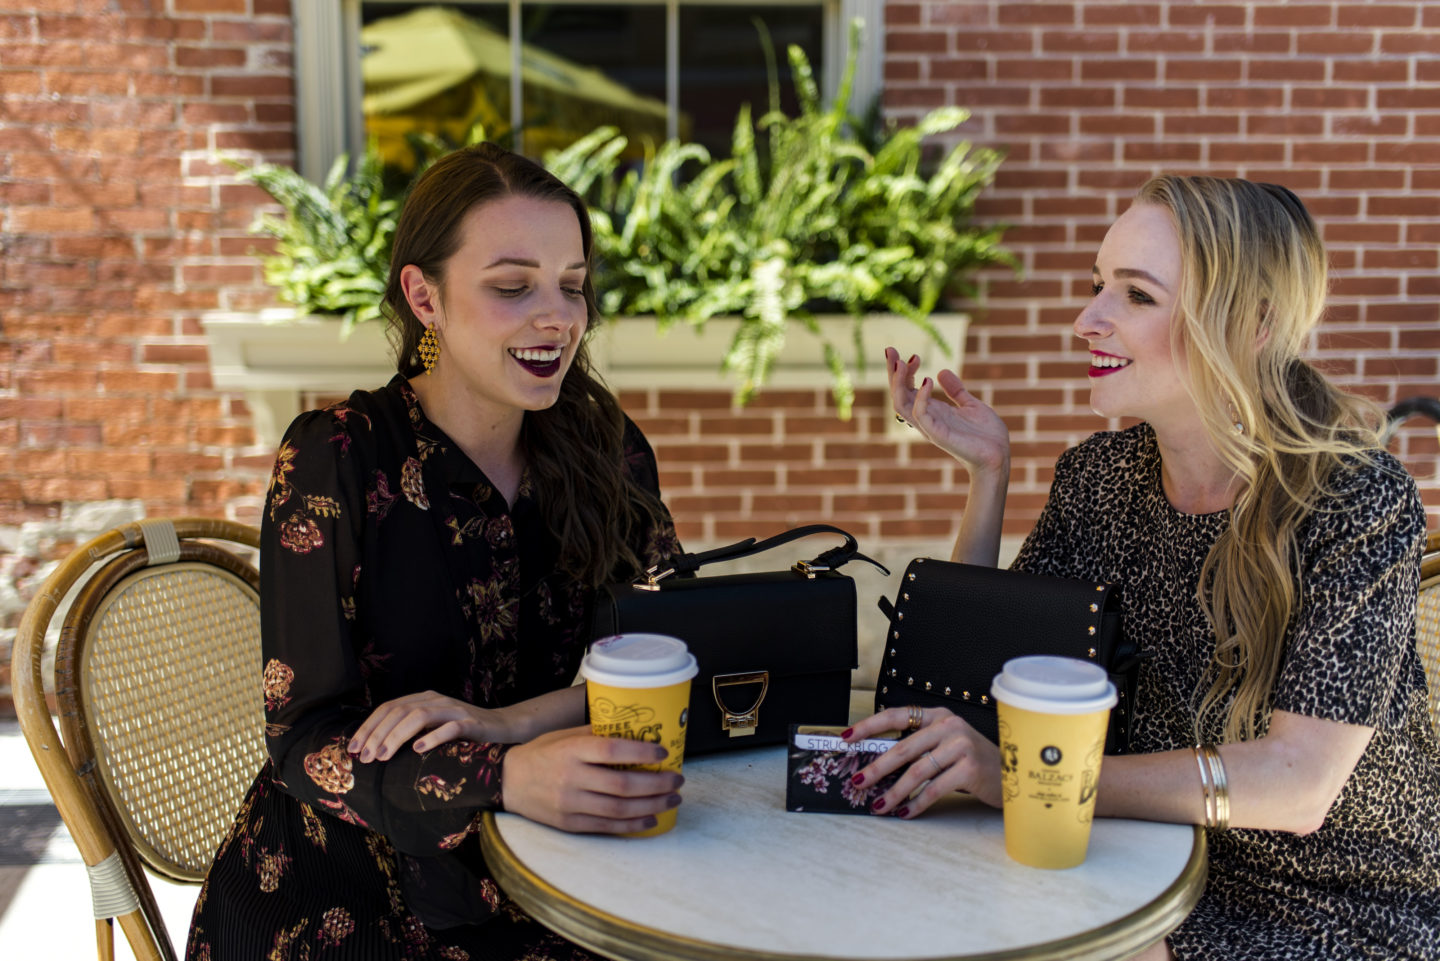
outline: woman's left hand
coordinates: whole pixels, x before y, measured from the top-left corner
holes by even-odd
[[[351,737],[347,748],[363,762],[390,759],[407,741],[423,733],[424,737],[415,741],[415,751],[426,751],[456,739],[512,743],[526,739],[514,730],[503,709],[486,709],[428,690],[387,701],[374,710]]]
[[[960,718],[944,708],[926,708],[922,710],[920,727],[856,774],[857,786],[871,785],[895,771],[904,769],[892,787],[872,804],[873,811],[907,818],[916,816],[944,796],[962,790],[995,807],[1002,806],[1000,756],[998,748]],[[851,742],[891,731],[905,730],[910,720],[910,707],[893,707],[858,722],[846,732],[845,741]]]

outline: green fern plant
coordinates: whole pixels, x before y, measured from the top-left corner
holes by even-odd
[[[848,418],[854,400],[853,380],[840,348],[825,340],[815,319],[816,308],[852,314],[857,367],[861,324],[867,313],[888,312],[907,317],[939,343],[939,336],[928,319],[947,290],[970,291],[969,275],[984,265],[1016,263],[1000,245],[1002,227],[976,225],[972,212],[977,195],[992,181],[1003,154],[960,143],[927,172],[922,149],[925,138],[953,130],[969,117],[957,107],[936,109],[912,127],[865,127],[847,116],[860,28],[852,27],[846,68],[833,105],[823,107],[810,65],[801,48],[790,46],[787,55],[800,112],[792,117],[782,111],[773,81],[768,111],[755,122],[747,105],[736,118],[729,158],[714,158],[701,146],[670,141],[648,152],[644,166],[617,177],[618,160],[627,142],[614,128],[602,128],[547,159],[547,165],[591,201],[596,241],[596,288],[605,314],[655,314],[662,330],[679,321],[699,327],[716,314],[736,315],[742,319],[722,365],[738,377],[737,400],[745,404],[766,381],[792,321],[803,324],[821,338],[839,413]]]
[[[276,239],[275,252],[264,261],[264,280],[276,289],[281,300],[294,305],[299,313],[335,314],[344,318],[344,333],[353,325],[377,318],[387,278],[389,259],[401,201],[386,188],[382,164],[374,151],[367,151],[352,173],[347,173],[349,156],[338,157],[321,185],[314,184],[289,167],[265,163],[250,166],[236,165],[240,177],[261,187],[284,209],[284,217],[262,212],[252,226],[252,232],[267,234]]]

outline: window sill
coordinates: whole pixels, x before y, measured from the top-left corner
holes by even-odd
[[[212,381],[217,390],[244,390],[253,415],[258,442],[272,448],[300,408],[302,391],[342,393],[387,382],[395,370],[384,324],[372,322],[357,326],[343,339],[337,318],[314,316],[296,319],[288,307],[249,313],[212,312],[201,318],[209,346]],[[732,391],[735,381],[720,370],[720,362],[740,321],[729,317],[712,318],[700,331],[678,323],[664,334],[657,334],[652,317],[614,319],[595,331],[591,350],[597,371],[613,389],[683,388]],[[969,316],[950,313],[930,316],[947,345],[944,351],[902,316],[872,315],[861,326],[866,367],[857,380],[857,386],[884,385],[882,351],[888,344],[921,355],[923,369],[960,368]],[[795,324],[787,333],[787,342],[766,386],[785,388],[829,388],[831,381],[815,334]],[[850,316],[817,317],[825,337],[848,359],[854,356]]]

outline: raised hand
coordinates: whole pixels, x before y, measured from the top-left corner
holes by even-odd
[[[917,386],[914,380],[919,368],[919,359],[916,355],[903,362],[894,347],[885,350],[892,404],[898,416],[923,433],[928,440],[966,465],[972,474],[1008,471],[1009,457],[1009,431],[996,412],[966,390],[960,378],[952,371],[942,370],[933,383],[928,376]],[[954,403],[947,403],[934,397],[933,392],[936,385]]]
[[[506,810],[563,830],[590,833],[632,833],[655,826],[657,815],[681,803],[678,791],[684,780],[679,773],[666,771],[617,770],[614,765],[656,764],[667,756],[665,748],[647,742],[594,736],[587,725],[550,732],[510,749],[503,762],[502,795]]]

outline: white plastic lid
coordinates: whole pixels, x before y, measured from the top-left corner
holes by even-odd
[[[682,640],[659,634],[632,633],[611,636],[594,641],[582,662],[580,672],[582,677],[607,686],[645,688],[666,686],[693,678],[698,672],[697,662]]]
[[[995,676],[990,693],[996,700],[1011,706],[1041,713],[1074,715],[1085,714],[1113,707],[1117,700],[1116,690],[1103,669],[1095,664],[1075,658],[1037,655],[1012,659],[1006,662],[1001,673]]]

